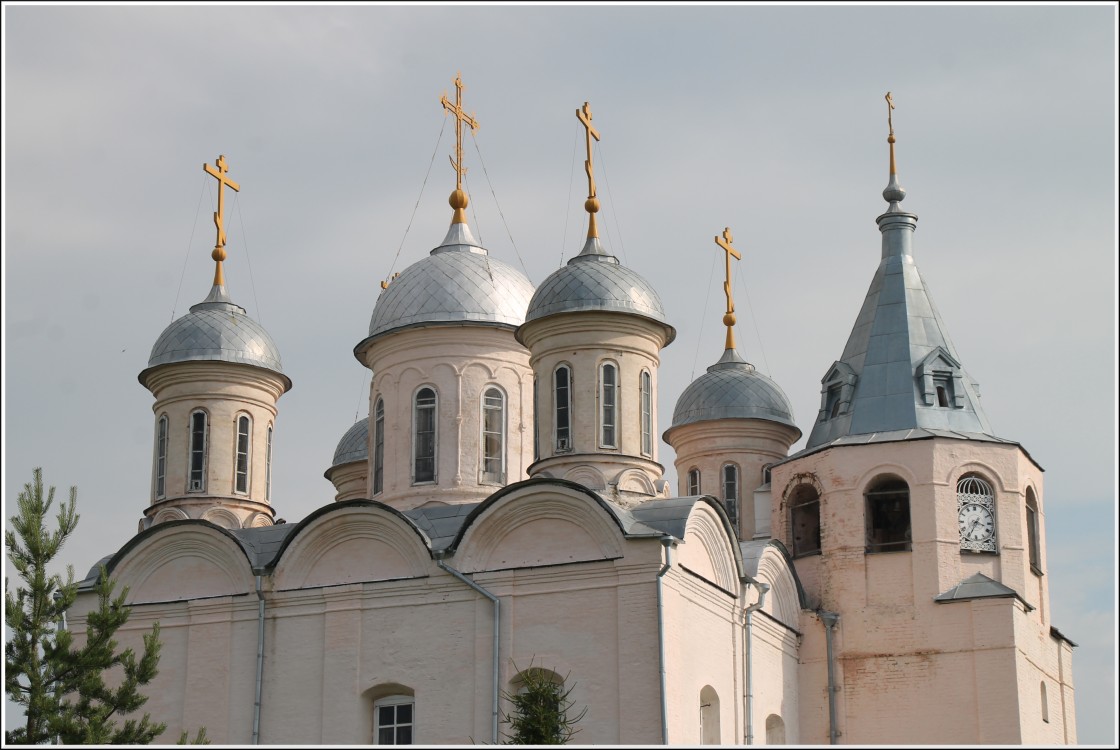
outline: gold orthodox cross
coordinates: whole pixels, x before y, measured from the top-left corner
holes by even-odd
[[[463,166],[462,143],[462,124],[466,123],[470,126],[473,132],[477,132],[479,125],[472,115],[467,115],[462,106],[462,94],[464,87],[461,80],[461,73],[457,73],[454,83],[456,90],[456,100],[454,104],[449,101],[445,92],[441,97],[441,102],[445,110],[453,114],[456,119],[456,157],[450,160],[457,176],[456,190],[462,190],[462,178],[468,170]]]
[[[600,141],[600,135],[591,124],[592,114],[589,103],[585,102],[582,108],[576,111],[577,117],[583,125],[586,131],[586,147],[587,157],[585,161],[585,171],[587,175],[589,187],[588,196],[585,206],[590,215],[588,238],[598,237],[595,215],[600,206],[597,196],[593,173],[592,137],[596,141]]]
[[[216,169],[204,163],[204,171],[217,179],[219,185],[217,203],[217,211],[213,214],[217,232],[216,243],[211,257],[216,261],[215,279],[213,283],[217,286],[225,285],[222,271],[222,263],[227,257],[225,250],[226,238],[224,227],[224,211],[223,188],[227,186],[233,190],[239,192],[240,188],[238,184],[229,179],[227,175],[229,168],[223,154],[215,162]]]
[[[895,107],[892,97],[891,92],[887,92],[885,99],[888,105],[888,121],[889,131],[888,142],[890,145],[890,174],[893,175],[897,174],[894,148],[895,140],[892,117],[892,111]]]
[[[741,253],[732,246],[733,239],[730,228],[725,228],[722,238],[717,235],[713,240],[725,251],[726,271],[725,280],[723,286],[727,303],[727,308],[723,321],[727,329],[725,349],[734,349],[733,327],[735,323],[734,307],[731,284],[731,259],[741,260]]]

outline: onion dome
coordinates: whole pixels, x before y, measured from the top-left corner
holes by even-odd
[[[589,237],[580,253],[546,279],[537,290],[530,303],[525,318],[527,322],[562,313],[585,311],[606,311],[636,314],[662,323],[668,330],[666,345],[675,338],[676,332],[667,322],[663,305],[659,296],[652,286],[636,272],[620,264],[616,258],[604,251],[598,237]]]
[[[432,250],[428,257],[410,266],[389,284],[376,303],[369,327],[369,340],[400,329],[442,323],[476,323],[515,328],[522,323],[535,287],[523,274],[511,266],[490,257],[474,238],[465,223],[453,223],[441,245]]]
[[[153,368],[168,364],[192,361],[222,361],[259,367],[283,376],[288,390],[292,383],[283,372],[278,348],[270,335],[260,324],[248,316],[245,309],[231,301],[224,285],[215,284],[204,301],[192,306],[187,314],[171,323],[158,338],[152,349],[147,368],[139,374],[142,384]]]
[[[733,349],[727,349],[721,359],[687,387],[676,402],[671,429],[694,422],[727,419],[758,419],[776,422],[796,429],[789,400],[777,383],[759,372]]]
[[[359,421],[349,428],[337,445],[331,465],[332,468],[338,466],[359,461],[368,461],[368,443],[369,421],[368,417]]]

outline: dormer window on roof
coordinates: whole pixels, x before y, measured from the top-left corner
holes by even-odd
[[[818,421],[823,422],[849,412],[857,377],[852,368],[844,362],[838,361],[833,363],[826,375],[822,378],[821,405]]]
[[[964,402],[963,375],[959,364],[943,347],[937,347],[921,361],[915,371],[915,375],[919,382],[919,388],[922,394],[923,402],[926,406],[933,406],[955,408],[963,408]]]

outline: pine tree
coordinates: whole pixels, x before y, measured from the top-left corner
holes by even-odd
[[[13,595],[5,583],[5,619],[10,636],[5,646],[5,689],[9,699],[25,707],[26,726],[5,732],[5,744],[39,744],[58,741],[68,744],[147,744],[164,731],[165,724],[151,722],[149,714],[117,724],[117,719],[137,711],[148,699],[139,691],[156,677],[160,650],[158,622],[144,638],[144,650],[139,659],[131,647],[118,654],[114,633],[127,622],[131,609],[125,605],[127,588],[114,597],[114,586],[103,567],[96,589],[99,606],[88,614],[86,643],[75,648],[71,632],[59,626],[78,594],[72,567],[68,567],[66,579],[46,571],[78,523],[76,487],[71,487],[69,502],[60,503],[53,532],[44,523],[54,499],[54,486],[44,496],[41,469],[35,468],[33,480],[18,497],[18,514],[10,519],[11,529],[4,532],[8,557],[23,582]]]
[[[575,685],[565,688],[565,682],[557,682],[555,673],[540,667],[533,667],[531,663],[529,668],[519,675],[521,686],[515,693],[505,692],[502,696],[512,704],[512,710],[503,715],[502,722],[510,727],[511,733],[505,735],[505,744],[518,745],[535,745],[566,744],[579,729],[574,726],[586,715],[586,706],[574,718],[567,715],[574,705],[570,697]]]

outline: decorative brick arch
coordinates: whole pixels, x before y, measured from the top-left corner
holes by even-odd
[[[128,604],[247,594],[253,591],[254,583],[250,562],[239,542],[227,531],[211,524],[195,520],[164,522],[138,536],[109,562],[107,569],[120,588],[127,586],[129,590]]]
[[[738,595],[740,586],[739,575],[741,567],[737,553],[738,547],[730,535],[725,515],[721,514],[717,507],[704,499],[693,505],[686,522],[683,543],[678,549],[678,560],[680,564],[734,596]]]
[[[538,481],[537,486],[523,486],[507,494],[498,493],[473,512],[455,545],[455,558],[458,568],[464,572],[525,567],[620,558],[623,554],[623,539],[617,521],[606,507],[583,490],[564,484],[552,484]]]
[[[421,535],[403,515],[379,503],[356,501],[328,508],[326,512],[310,517],[288,537],[277,561],[274,578],[277,589],[293,589],[336,584],[423,577],[431,572],[430,553]]]

